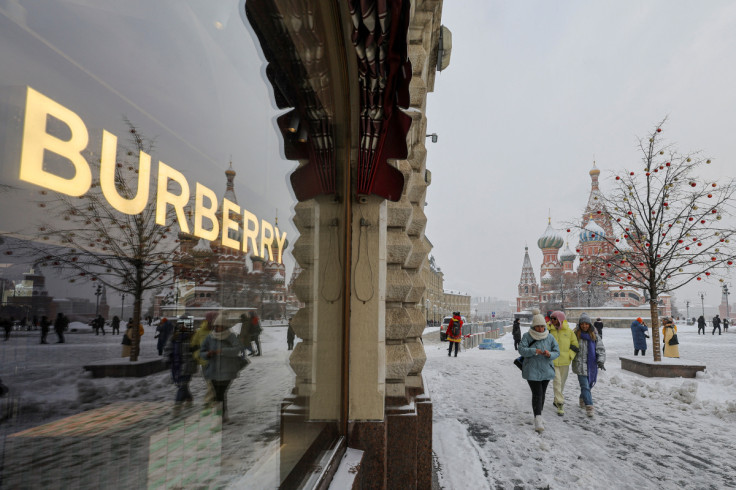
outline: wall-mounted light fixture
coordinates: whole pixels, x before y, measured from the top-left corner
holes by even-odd
[[[431,137],[431,142],[433,143],[437,143],[438,139],[438,137],[437,133],[433,133],[431,134],[427,134],[426,136],[427,138]]]

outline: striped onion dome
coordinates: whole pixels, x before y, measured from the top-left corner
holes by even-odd
[[[583,242],[599,241],[603,241],[605,237],[605,232],[601,226],[591,219],[585,227],[580,234],[580,241]]]
[[[560,249],[564,243],[564,239],[560,232],[559,232],[552,227],[550,223],[546,229],[544,234],[538,239],[537,243],[540,249],[548,249],[552,248],[556,249]]]
[[[569,248],[569,244],[566,244],[565,249],[561,252],[560,257],[560,261],[565,262],[571,262],[575,260],[577,256],[575,252],[574,252]]]

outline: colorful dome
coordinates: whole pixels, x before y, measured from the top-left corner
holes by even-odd
[[[537,243],[540,249],[548,249],[552,248],[556,249],[560,249],[564,243],[564,239],[562,235],[549,224],[543,235],[539,238]]]
[[[560,257],[560,261],[565,262],[571,262],[575,260],[577,256],[575,252],[573,252],[569,247],[569,243],[568,245],[567,243],[565,248],[561,253]]]
[[[580,234],[580,241],[583,242],[599,241],[603,241],[605,237],[605,232],[601,226],[591,219],[585,227]]]

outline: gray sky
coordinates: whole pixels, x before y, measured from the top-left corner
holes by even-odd
[[[563,229],[563,222],[579,219],[588,198],[593,158],[601,170],[602,191],[612,188],[608,179],[620,169],[638,167],[637,138],[648,134],[663,117],[670,117],[662,134],[682,152],[701,150],[714,161],[710,177],[734,177],[736,142],[732,134],[736,124],[736,3],[731,1],[688,2],[684,1],[566,1],[562,2],[532,1],[445,0],[442,23],[453,31],[452,62],[446,71],[437,74],[435,90],[428,100],[428,131],[440,134],[438,144],[428,143],[427,165],[434,177],[427,196],[428,236],[435,246],[433,252],[445,275],[445,287],[476,295],[515,299],[526,242],[538,281],[542,254],[535,242],[546,228],[549,209],[555,226]],[[695,301],[699,290],[706,291],[705,305],[720,303],[720,289],[716,282],[685,287],[676,293],[679,302]],[[571,236],[572,249],[578,241]]]

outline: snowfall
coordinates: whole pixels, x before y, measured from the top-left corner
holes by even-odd
[[[736,355],[736,329],[722,335],[698,335],[696,326],[678,325],[681,361],[704,365],[708,368],[695,379],[643,377],[621,369],[619,357],[633,356],[631,334],[628,329],[604,329],[603,341],[607,351],[606,371],[602,371],[592,393],[597,414],[589,419],[577,405],[579,386],[572,372],[565,387],[566,415],[558,416],[552,406],[552,385],[548,389],[544,412],[545,432],[534,432],[530,390],[512,361],[516,357],[510,333],[498,339],[506,350],[463,349],[457,358],[447,356],[447,342],[440,342],[437,329],[426,329],[423,338],[427,361],[422,374],[433,403],[433,447],[436,485],[444,489],[581,488],[736,488]],[[38,343],[38,332],[13,332],[9,341],[0,343],[0,377],[10,391],[0,401],[0,448],[9,434],[119,401],[150,401],[171,404],[175,390],[166,371],[140,379],[118,378],[94,379],[80,367],[91,362],[120,358],[120,335],[95,336],[88,326],[75,322],[65,344],[58,344],[52,329],[47,346]],[[289,367],[285,325],[267,325],[262,336],[263,356],[255,357],[228,391],[230,422],[222,427],[221,481],[233,488],[269,488],[257,474],[279,449],[279,404],[291,391],[295,378]],[[158,357],[151,329],[142,337],[142,359]],[[197,402],[203,400],[204,382],[196,377],[190,386]]]

